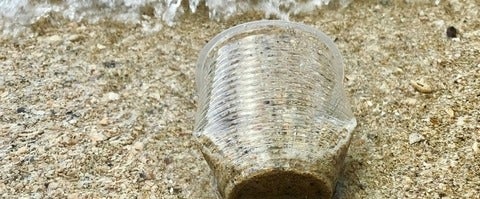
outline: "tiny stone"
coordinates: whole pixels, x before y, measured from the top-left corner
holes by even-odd
[[[82,40],[83,38],[81,35],[75,34],[70,36],[67,38],[68,41],[75,42]]]
[[[77,144],[80,141],[75,137],[62,137],[60,143],[62,144],[70,146]]]
[[[93,132],[89,134],[89,136],[92,142],[96,143],[97,142],[105,140],[107,138],[104,134],[96,132]]]
[[[96,45],[97,49],[102,50],[106,48],[107,47],[101,44],[98,44]]]
[[[413,98],[407,98],[406,100],[405,98],[405,103],[409,105],[415,105],[417,102],[417,100]]]
[[[456,122],[456,125],[459,126],[464,126],[465,124],[465,117],[459,117]]]
[[[59,186],[59,184],[55,182],[52,182],[47,185],[48,189],[53,190],[58,188]]]
[[[443,20],[437,20],[433,22],[435,26],[437,26],[439,28],[444,27],[445,23],[445,21]]]
[[[458,12],[462,10],[462,5],[463,1],[462,3],[458,0],[449,0],[448,3],[450,7],[454,12]]]
[[[114,61],[105,61],[107,62],[103,62],[103,66],[107,68],[115,68],[116,66],[116,62]]]
[[[17,149],[16,153],[18,154],[16,155],[22,154],[28,151],[28,147],[26,146],[24,146],[22,147],[18,149]]]
[[[62,41],[62,37],[61,37],[58,35],[54,35],[43,39],[43,41],[50,44],[52,43],[56,43]]]
[[[472,146],[472,150],[476,153],[479,153],[480,149],[479,148],[478,143],[479,142],[475,141]]]
[[[451,26],[449,26],[446,31],[446,33],[447,37],[451,38],[455,38],[457,37],[458,31],[455,27]]]
[[[162,97],[160,93],[158,92],[154,92],[156,91],[149,93],[149,95],[148,96],[153,99],[157,100],[161,100]]]
[[[421,134],[415,133],[411,133],[409,136],[409,144],[413,144],[424,140],[425,139]]]
[[[168,165],[172,163],[174,161],[169,157],[165,157],[164,160],[165,165]]]
[[[145,145],[141,142],[137,142],[133,144],[133,149],[139,151],[143,150],[144,146]]]
[[[379,3],[383,5],[388,5],[390,2],[390,0],[380,0]]]
[[[411,84],[414,88],[416,90],[421,93],[431,93],[433,92],[433,88],[428,84],[424,82],[414,81],[409,82],[411,83]]]
[[[373,107],[373,102],[371,101],[366,101],[367,106],[371,107],[372,105]]]
[[[4,98],[8,96],[9,94],[9,92],[8,91],[4,91],[0,96],[0,98]],[[480,63],[479,66],[480,68]]]
[[[74,22],[70,22],[72,23],[68,23],[67,26],[70,28],[74,29],[78,28],[78,23]]]
[[[402,69],[398,67],[396,67],[393,72],[395,74],[403,74],[404,73],[403,69]]]
[[[71,193],[67,195],[67,199],[70,199],[79,198],[79,194],[77,193]]]
[[[419,13],[419,16],[425,16],[425,13],[422,9]]]
[[[114,92],[110,92],[106,94],[106,99],[109,101],[115,101],[120,99],[120,95]]]
[[[410,186],[413,184],[414,184],[414,182],[410,177],[406,176],[404,176],[403,183],[404,184]]]
[[[103,126],[108,125],[109,122],[107,117],[106,117],[102,119],[101,119],[99,123],[99,124]]]
[[[17,108],[16,112],[19,113],[26,113],[26,108],[24,107],[19,107],[21,108]]]
[[[454,112],[451,108],[447,108],[446,110],[445,108],[445,112],[452,118],[455,116]]]
[[[39,110],[32,110],[31,112],[36,115],[41,116],[45,115],[47,113],[45,111]]]

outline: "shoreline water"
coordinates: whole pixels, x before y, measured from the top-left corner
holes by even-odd
[[[225,20],[233,16],[237,16],[247,12],[255,11],[264,14],[266,18],[275,17],[287,20],[290,15],[296,15],[302,13],[310,13],[323,7],[329,5],[347,6],[351,0],[319,0],[299,1],[295,0],[285,1],[276,0],[270,1],[258,1],[254,2],[246,1],[227,2],[218,0],[160,0],[138,0],[134,1],[130,0],[100,0],[102,1],[90,0],[78,1],[72,0],[38,1],[22,0],[18,1],[10,0],[0,1],[0,29],[4,35],[11,35],[15,36],[28,30],[29,26],[41,23],[49,18],[55,18],[78,23],[80,22],[93,24],[103,22],[123,23],[127,25],[141,25],[146,32],[155,32],[160,30],[162,25],[172,26],[178,21],[181,16],[187,13],[195,13],[199,9],[206,8],[208,11],[208,15],[213,21]]]

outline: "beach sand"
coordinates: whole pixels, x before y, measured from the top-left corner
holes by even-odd
[[[161,31],[154,33],[142,32],[141,27],[112,23],[87,24],[67,22],[52,17],[36,23],[32,28],[37,36],[3,37],[0,41],[0,198],[26,198],[214,198],[210,179],[210,171],[192,140],[195,109],[194,70],[199,50],[215,35],[227,28],[244,22],[261,19],[261,15],[244,15],[221,22],[210,20],[204,7],[195,14],[185,13],[173,27],[163,26]],[[336,198],[480,198],[480,2],[476,0],[442,0],[438,6],[433,3],[389,1],[356,1],[344,9],[322,9],[314,14],[290,19],[314,26],[334,39],[344,57],[346,70],[345,85],[358,123],[347,158],[344,175],[338,184]],[[457,38],[448,38],[446,32],[450,25],[458,30]]]

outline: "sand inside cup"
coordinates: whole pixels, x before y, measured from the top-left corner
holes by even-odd
[[[326,125],[324,129],[317,132],[318,137],[313,135],[310,139],[319,141],[305,144],[305,140],[300,139],[295,143],[280,139],[276,142],[268,144],[269,151],[255,150],[247,147],[255,147],[255,140],[251,140],[249,144],[238,145],[233,143],[223,147],[233,150],[229,152],[219,148],[208,137],[201,137],[202,152],[213,172],[212,181],[218,188],[221,198],[234,199],[277,198],[331,198],[334,192],[337,179],[343,169],[343,161],[348,150],[350,135],[346,129],[333,133],[331,126]],[[226,157],[224,152],[242,154],[242,156],[234,159]],[[286,133],[285,139],[290,139],[294,133]],[[295,147],[294,145],[303,145],[303,147]],[[291,143],[290,147],[284,144]],[[265,153],[270,154],[266,158]],[[324,138],[321,142],[319,137]]]
[[[272,171],[266,171],[258,175],[244,181],[240,184],[232,191],[231,198],[254,199],[274,199],[283,198],[287,199],[302,198],[328,198],[331,194],[331,188],[324,181],[313,175],[299,173],[294,171],[270,170]]]

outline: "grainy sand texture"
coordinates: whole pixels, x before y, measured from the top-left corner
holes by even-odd
[[[159,32],[145,33],[141,27],[109,22],[94,24],[68,22],[52,15],[31,26],[33,36],[1,37],[0,42],[0,198],[162,198],[166,199],[187,198],[214,198],[210,178],[210,171],[191,139],[196,108],[194,87],[195,65],[199,51],[215,35],[225,29],[244,22],[261,19],[263,15],[243,15],[219,22],[210,20],[204,7],[197,14],[186,13],[171,27],[164,25]],[[345,172],[337,187],[336,198],[480,198],[480,2],[476,0],[443,0],[437,5],[429,1],[373,1],[355,1],[344,9],[325,8],[308,15],[291,17],[291,20],[305,23],[321,30],[333,39],[343,54],[346,68],[345,85],[358,123],[347,158]],[[446,33],[450,25],[457,30],[456,38],[449,38]]]

